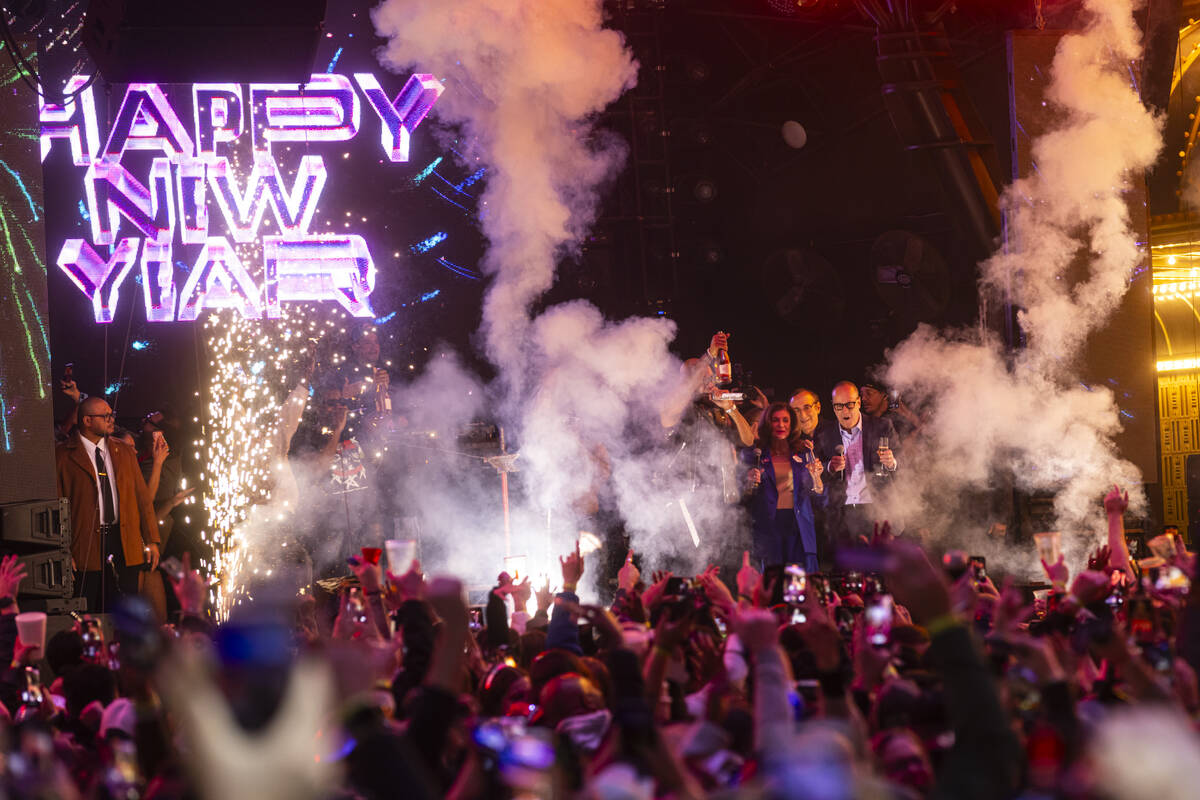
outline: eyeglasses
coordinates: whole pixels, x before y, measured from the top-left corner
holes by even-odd
[[[115,414],[111,412],[104,414],[86,414],[82,416],[86,417],[99,417],[108,420],[115,420]]]
[[[856,400],[854,401],[850,401],[843,403],[832,403],[834,411],[847,410],[852,411],[858,407],[860,401]]]

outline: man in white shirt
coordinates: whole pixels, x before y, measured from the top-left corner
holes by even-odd
[[[831,487],[827,523],[834,544],[854,543],[860,536],[870,536],[874,522],[878,521],[875,503],[879,501],[898,465],[895,455],[899,443],[891,422],[886,419],[862,415],[859,388],[849,381],[836,384],[832,393],[832,403],[838,425],[819,432],[819,451],[832,454],[827,465],[826,485]]]

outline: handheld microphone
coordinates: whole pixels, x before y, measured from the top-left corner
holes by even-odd
[[[844,445],[840,444],[835,447],[834,452],[835,457],[844,456],[845,449]],[[844,466],[843,469],[834,473],[838,480],[844,480],[845,471]]]

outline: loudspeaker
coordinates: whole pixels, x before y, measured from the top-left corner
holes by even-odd
[[[160,0],[91,0],[80,36],[101,74],[111,83],[276,82],[301,84],[309,81],[325,15],[326,0]]]
[[[31,598],[21,597],[19,601],[19,606],[22,612],[27,611],[41,611],[50,615],[84,614],[88,612],[87,599],[82,597]]]
[[[67,598],[72,596],[74,588],[74,575],[71,566],[71,553],[65,549],[51,551],[20,556],[19,561],[25,565],[27,575],[21,583],[19,591],[21,597],[31,596],[36,597]]]
[[[5,549],[20,552],[30,552],[49,549],[62,549],[68,546],[70,534],[70,514],[68,501],[63,497],[54,500],[34,501],[0,505],[0,539]]]

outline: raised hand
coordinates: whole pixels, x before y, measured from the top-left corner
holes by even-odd
[[[586,620],[594,626],[599,636],[611,647],[620,647],[623,643],[623,633],[620,624],[610,611],[603,607],[595,605],[583,605],[559,598],[555,603],[571,614],[573,618],[581,618]]]
[[[1101,545],[1089,558],[1087,568],[1088,570],[1100,572],[1106,575],[1109,571],[1109,564],[1111,557],[1111,548],[1107,545]]]
[[[740,597],[750,598],[761,582],[762,577],[758,570],[752,566],[750,558],[750,552],[747,550],[743,552],[743,560],[742,565],[737,574],[736,579],[737,589]]]
[[[78,405],[81,401],[81,392],[78,388],[76,382],[72,379],[63,379],[60,383],[60,390],[69,397]]]
[[[752,393],[748,400],[750,405],[760,410],[765,410],[769,405],[769,400],[761,390],[756,386],[751,386]]]
[[[1091,570],[1085,570],[1079,573],[1072,584],[1070,592],[1079,602],[1083,606],[1088,606],[1103,599],[1111,592],[1112,584],[1108,574]]]
[[[574,592],[584,572],[584,563],[578,539],[574,551],[565,557],[559,557],[562,574],[564,591]]]
[[[654,573],[655,580],[653,584],[644,591],[642,595],[642,602],[647,611],[651,611],[655,608],[665,592],[667,583],[674,575],[669,571],[659,571]]]
[[[1128,491],[1122,492],[1118,486],[1114,483],[1113,487],[1105,497],[1103,501],[1104,508],[1107,514],[1111,515],[1116,514],[1123,514],[1128,506]]]
[[[1064,562],[1064,557],[1061,553],[1055,564],[1049,564],[1045,561],[1041,559],[1041,563],[1048,578],[1056,589],[1062,590],[1066,589],[1069,578],[1069,569]]]
[[[537,605],[539,611],[547,611],[554,601],[554,595],[550,587],[550,581],[548,576],[543,586],[536,589],[535,594]]]
[[[720,568],[713,566],[697,577],[697,581],[714,607],[727,616],[732,614],[736,606],[734,599],[725,585],[720,579],[718,573]]]
[[[843,651],[841,635],[837,627],[825,620],[817,621],[811,619],[799,627],[800,634],[812,655],[818,672],[827,673],[835,672],[842,664],[843,658]]]
[[[169,455],[169,446],[164,436],[159,432],[155,432],[153,437],[152,456],[154,463],[163,463]]]
[[[778,641],[778,623],[773,612],[759,609],[745,609],[734,618],[733,627],[739,638],[750,653],[758,653],[776,645]]]
[[[411,600],[421,600],[424,594],[425,584],[419,560],[413,559],[409,570],[402,575],[398,576],[389,571],[387,575],[387,587],[386,598],[390,607],[394,610],[398,609],[404,602]]]
[[[192,569],[190,553],[184,552],[182,560],[182,570],[178,580],[171,576],[170,580],[183,613],[198,615],[202,614],[206,600],[208,587],[206,582],[197,570]]]
[[[525,610],[528,601],[532,595],[533,590],[528,574],[521,582],[512,585],[511,590],[516,610],[521,611]]]
[[[428,601],[434,610],[447,627],[447,632],[458,638],[464,638],[469,628],[469,613],[461,582],[456,578],[440,576],[434,578],[427,587],[426,595]]]
[[[896,540],[887,548],[895,556],[886,572],[887,584],[891,589],[896,600],[908,608],[915,621],[922,624],[951,613],[950,591],[943,574],[931,565],[923,550],[915,544]]]
[[[347,561],[353,573],[357,577],[364,592],[371,593],[381,591],[382,579],[382,570],[378,564],[373,564],[365,559],[358,556],[351,556]]]
[[[16,597],[20,583],[26,576],[26,565],[19,561],[18,555],[10,555],[4,557],[0,564],[0,597]]]
[[[640,571],[633,562],[634,551],[629,548],[624,564],[618,572],[618,588],[630,591],[636,587],[641,575]]]
[[[710,356],[715,357],[719,350],[728,348],[728,341],[730,334],[719,331],[712,336],[708,350]]]

